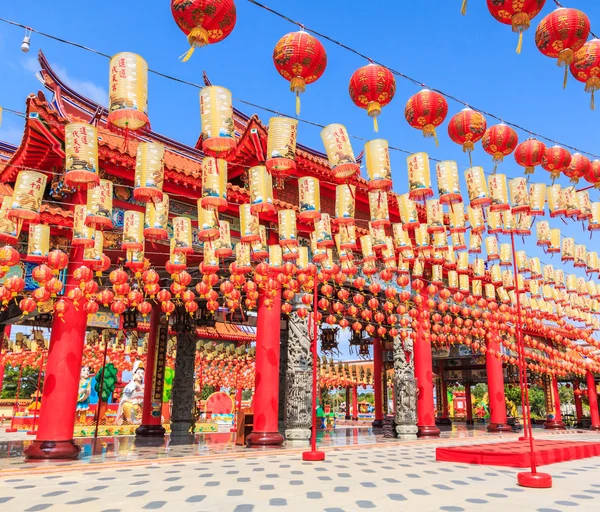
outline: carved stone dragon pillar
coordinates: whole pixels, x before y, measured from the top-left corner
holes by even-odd
[[[177,335],[177,344],[175,366],[175,374],[173,382],[172,395],[171,432],[171,438],[179,436],[187,436],[192,433],[195,422],[193,413],[194,405],[194,367],[196,348],[196,338],[195,334],[181,333]]]
[[[416,380],[414,376],[413,342],[410,337],[403,340],[399,335],[394,338],[394,392],[396,404],[396,410],[395,419],[397,436],[401,439],[416,439],[418,430],[416,425],[417,421],[417,389]]]

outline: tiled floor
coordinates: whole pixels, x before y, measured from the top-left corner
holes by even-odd
[[[304,463],[299,453],[284,450],[274,453],[249,452],[219,453],[214,449],[202,457],[200,445],[185,453],[167,452],[162,459],[147,460],[124,453],[103,465],[75,463],[71,466],[9,464],[0,475],[0,504],[0,510],[14,511],[69,510],[101,511],[174,510],[254,512],[276,510],[311,512],[321,510],[331,512],[372,510],[383,511],[414,510],[420,512],[439,510],[450,512],[471,511],[515,511],[600,510],[600,457],[543,467],[554,479],[554,487],[548,490],[523,489],[516,485],[516,469],[434,462],[436,446],[497,441],[497,437],[469,432],[468,438],[446,435],[441,439],[428,441],[340,445],[341,439],[376,441],[369,431],[350,432],[330,437],[327,441],[326,460],[320,463]],[[569,433],[564,435],[575,440],[600,440],[600,435]],[[540,431],[535,437],[544,438],[554,436]],[[503,438],[515,439],[511,433]]]

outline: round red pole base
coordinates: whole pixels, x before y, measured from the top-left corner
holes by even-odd
[[[552,478],[550,474],[544,473],[521,472],[517,474],[518,485],[523,487],[536,488],[548,488],[552,487]]]
[[[10,433],[16,432],[19,431],[15,428],[7,428],[6,427],[5,432]]]
[[[522,436],[518,438],[518,441],[529,441],[529,437],[527,436]],[[535,441],[535,437],[533,440]]]
[[[553,430],[566,430],[566,426],[565,425],[562,421],[556,420],[547,420],[544,424],[544,429]]]
[[[491,433],[506,432],[512,432],[512,427],[506,424],[500,423],[489,423],[487,427],[487,431]]]
[[[81,449],[79,445],[72,440],[54,441],[44,441],[34,440],[30,445],[25,448],[24,453],[26,460],[41,460],[45,459],[64,460],[70,460],[78,458]]]
[[[31,431],[27,431],[26,434],[29,435],[36,435],[37,433],[37,431],[35,430],[29,430]]]
[[[418,431],[417,436],[420,437],[439,437],[441,432],[440,429],[435,426],[418,426]]]
[[[283,436],[278,432],[257,432],[253,431],[246,439],[246,446],[254,448],[261,448],[267,446],[279,446],[283,444],[284,440]]]
[[[302,460],[305,461],[321,461],[325,460],[325,454],[323,451],[319,451],[315,450],[316,451],[307,451],[302,453]]]
[[[600,431],[600,425],[592,425],[590,428],[590,430],[595,431]]]

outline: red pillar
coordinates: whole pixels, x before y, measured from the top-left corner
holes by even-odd
[[[55,315],[52,324],[50,343],[41,404],[39,428],[36,438],[24,451],[25,457],[29,459],[73,459],[78,457],[81,448],[73,440],[74,427],[81,366],[87,321],[87,314],[81,306],[78,310],[72,306],[66,316],[62,319]],[[73,246],[70,253],[70,260],[67,269],[67,281],[65,289],[65,297],[72,288],[77,288],[79,284],[73,277],[74,271],[83,264],[83,247]],[[74,204],[84,204],[87,196],[83,190],[73,195]]]
[[[352,389],[352,418],[353,422],[358,420],[358,415],[359,411],[358,406],[358,394],[357,385],[355,385]]]
[[[351,409],[350,392],[350,388],[346,386],[346,405],[345,420],[350,420],[351,418]]]
[[[580,427],[582,422],[583,414],[581,395],[577,393],[580,389],[580,383],[579,379],[575,379],[573,383],[574,397],[576,416],[576,423],[577,427]]]
[[[487,427],[488,432],[509,432],[513,429],[507,424],[506,403],[505,398],[503,368],[502,361],[491,354],[490,350],[496,353],[500,352],[499,344],[491,338],[488,342],[488,350],[486,353],[486,365],[488,385],[488,390],[490,413],[490,421]]]
[[[562,415],[560,409],[560,399],[558,393],[558,383],[555,376],[546,378],[544,387],[547,413],[548,418],[544,425],[544,429],[561,430],[565,430],[566,427],[562,421]]]
[[[162,402],[166,349],[166,343],[159,350],[160,323],[162,314],[161,308],[158,304],[153,307],[150,318],[150,323],[148,340],[146,365],[144,379],[144,399],[141,424],[136,430],[136,435],[141,436],[164,436],[165,430],[161,423],[162,409]],[[163,329],[169,328],[163,325]],[[162,378],[163,382],[158,381]]]
[[[414,369],[418,392],[417,403],[417,416],[418,436],[440,436],[440,430],[435,425],[434,393],[431,345],[429,341],[428,334],[425,330],[424,324],[429,318],[429,310],[427,304],[428,294],[425,290],[420,293],[423,301],[419,308],[420,315],[417,319],[416,337],[414,341]]]
[[[378,338],[374,338],[373,343],[373,355],[374,373],[373,378],[375,417],[372,426],[375,427],[383,427],[383,406],[382,402],[383,397],[382,380],[382,353],[381,340]]]
[[[278,430],[279,375],[280,347],[280,323],[281,291],[279,287],[273,300],[273,304],[270,309],[265,306],[266,291],[262,288],[259,293],[257,316],[256,354],[255,379],[255,393],[253,401],[254,423],[252,432],[247,439],[247,446],[258,446],[279,445],[283,444],[284,439]]]
[[[472,425],[474,424],[472,412],[472,404],[471,387],[471,383],[466,383],[465,388],[466,411],[466,425]]]
[[[586,379],[588,391],[588,396],[590,409],[591,419],[591,430],[600,430],[600,416],[598,406],[596,387],[595,382],[594,375],[588,370],[586,374]]]
[[[6,325],[4,329],[4,335],[0,341],[0,355],[1,357],[3,351],[4,345],[4,337],[8,338],[10,337],[11,329],[11,325]],[[5,371],[5,366],[4,364],[0,364],[0,393],[2,392],[3,382]]]

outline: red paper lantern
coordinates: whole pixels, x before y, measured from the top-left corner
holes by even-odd
[[[470,152],[474,149],[474,144],[483,138],[486,128],[486,121],[484,115],[469,108],[465,108],[451,118],[448,127],[448,133],[452,141],[463,146],[463,151]]]
[[[567,168],[562,171],[570,179],[571,183],[578,183],[579,179],[584,176],[587,175],[591,167],[591,163],[589,159],[583,155],[579,153],[573,153],[570,164]]]
[[[570,67],[571,74],[579,81],[585,83],[585,91],[591,93],[590,107],[593,111],[595,108],[595,101],[594,97],[595,91],[600,89],[600,39],[593,39],[583,45],[583,47],[576,52]]]
[[[191,315],[196,312],[199,308],[199,307],[198,303],[194,301],[190,301],[185,303],[185,308],[187,312]],[[287,305],[291,306],[290,304]]]
[[[172,296],[171,294],[168,290],[164,289],[157,293],[157,299],[162,303],[170,301],[170,300]]]
[[[126,304],[122,301],[120,300],[116,300],[111,304],[110,308],[113,313],[120,315],[124,312],[126,308]]]
[[[88,315],[92,315],[98,312],[99,308],[99,306],[96,302],[92,301],[88,301],[83,305],[83,309]]]
[[[595,185],[596,188],[600,188],[600,160],[594,160],[590,162],[590,166],[588,171],[584,177],[587,182],[591,184]]]
[[[521,143],[516,147],[514,155],[515,161],[521,166],[525,167],[525,175],[533,174],[535,166],[542,164],[543,158],[547,147],[541,142],[533,138],[531,138]]]
[[[41,303],[45,302],[49,300],[51,296],[51,293],[46,289],[42,287],[38,288],[36,288],[32,293],[32,298],[37,302],[41,302]],[[82,291],[75,287],[72,291],[76,290],[80,292]]]
[[[109,273],[109,279],[112,284],[115,285],[125,284],[128,280],[128,275],[124,270],[120,269],[117,269]]]
[[[48,259],[47,264],[52,270],[54,274],[58,274],[62,270],[67,267],[68,263],[68,257],[66,253],[57,249],[52,251],[48,255]]]
[[[273,54],[273,60],[276,68],[282,77],[290,82],[290,90],[296,94],[296,114],[300,115],[300,99],[299,94],[304,92],[306,85],[316,82],[322,75],[326,68],[327,62],[327,57],[324,47],[316,38],[304,31],[290,32],[282,37],[275,46]]]
[[[62,318],[66,312],[70,309],[70,303],[63,299],[59,299],[54,305],[54,309],[55,315],[56,313],[59,318]]]
[[[152,310],[152,304],[146,301],[142,301],[137,305],[137,309],[139,313],[143,315],[144,317],[150,314]]]
[[[405,109],[405,117],[410,126],[417,129],[421,129],[425,137],[434,137],[437,146],[438,144],[437,136],[435,129],[443,123],[448,113],[448,106],[444,97],[439,93],[425,89],[423,89],[411,97],[407,102]]]
[[[9,268],[18,264],[20,260],[20,256],[18,251],[11,246],[7,245],[0,249],[0,265],[5,273],[9,270]]]
[[[17,276],[13,276],[8,278],[4,281],[4,287],[10,292],[13,297],[17,296],[25,287],[25,281],[21,277]]]
[[[222,41],[233,31],[236,21],[236,8],[233,0],[172,0],[171,5],[172,14],[177,25],[187,36],[191,48],[180,57],[185,63],[192,55],[196,47],[202,47]]]
[[[74,279],[80,282],[84,287],[85,284],[93,279],[93,273],[91,269],[83,265],[74,270],[73,275]]]
[[[516,51],[517,55],[521,53],[523,32],[529,28],[531,20],[538,15],[545,3],[545,0],[522,0],[518,1],[510,0],[487,0],[487,5],[490,12],[495,19],[502,23],[511,25],[513,32],[519,32],[519,39]]]
[[[114,293],[110,290],[106,289],[102,291],[97,295],[98,302],[99,301],[103,306],[107,307],[112,302],[114,298]]]
[[[109,257],[104,254],[102,254],[99,260],[92,262],[91,265],[92,269],[95,271],[97,276],[100,277],[103,273],[109,269],[111,265],[111,261]]]
[[[542,54],[549,57],[558,59],[557,64],[565,67],[563,88],[566,88],[568,69],[573,61],[575,52],[582,48],[590,33],[590,21],[582,11],[571,8],[558,8],[543,18],[536,29],[535,40],[536,45]]]
[[[518,142],[518,136],[515,130],[502,123],[501,124],[495,125],[487,129],[482,139],[482,146],[485,151],[492,156],[495,163],[503,161],[504,157],[509,155],[516,149]]]
[[[28,314],[34,312],[37,307],[37,303],[31,298],[28,297],[23,299],[19,302],[19,307],[23,313],[24,314]]]
[[[572,157],[570,152],[560,146],[556,145],[550,148],[546,148],[541,164],[542,168],[551,173],[552,180],[558,178],[563,171],[569,167]]]
[[[374,127],[374,131],[378,132],[377,117],[380,114],[383,107],[390,103],[394,96],[396,89],[396,83],[393,74],[386,68],[382,66],[371,63],[354,72],[349,83],[349,94],[354,104],[361,108],[366,109],[369,116],[373,118]]]

